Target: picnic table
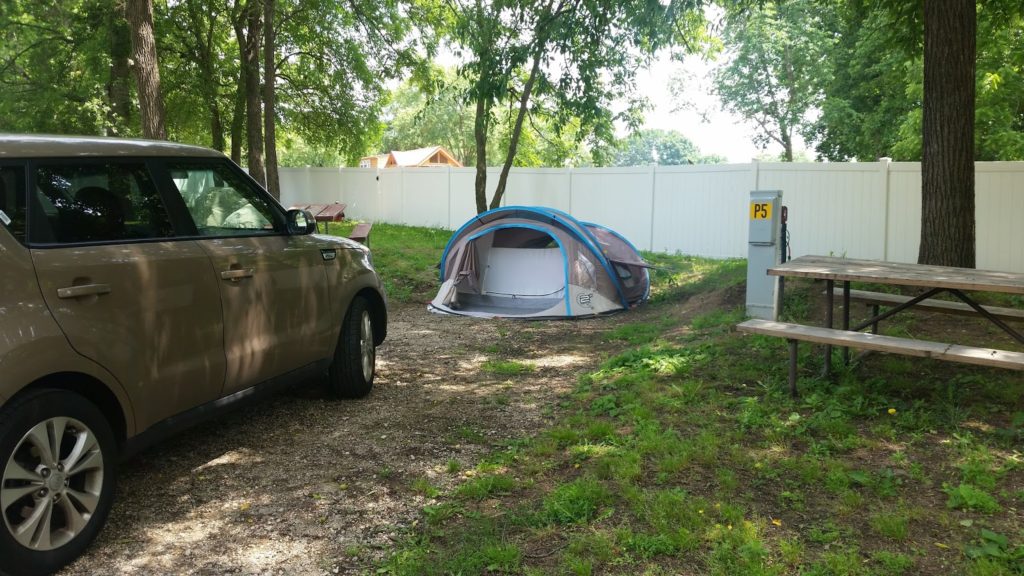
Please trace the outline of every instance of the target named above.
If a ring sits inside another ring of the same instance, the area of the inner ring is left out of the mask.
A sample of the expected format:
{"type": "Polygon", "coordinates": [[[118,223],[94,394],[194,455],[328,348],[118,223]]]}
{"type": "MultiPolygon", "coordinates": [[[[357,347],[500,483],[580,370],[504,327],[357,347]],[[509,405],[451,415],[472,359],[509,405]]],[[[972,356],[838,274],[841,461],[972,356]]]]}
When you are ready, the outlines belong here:
{"type": "Polygon", "coordinates": [[[854,348],[1015,369],[1024,370],[1024,353],[976,347],[963,343],[944,343],[879,335],[878,323],[911,308],[981,317],[997,326],[1015,341],[1024,345],[1024,334],[1008,323],[1024,320],[1024,310],[980,305],[970,293],[981,291],[1024,295],[1024,274],[949,267],[820,256],[803,256],[767,270],[769,275],[818,279],[826,282],[826,317],[823,327],[750,319],[737,327],[740,331],[784,337],[790,343],[790,390],[796,395],[796,349],[798,341],[803,340],[825,345],[824,373],[830,375],[833,345],[843,347],[844,362],[849,362],[849,349],[854,348]],[[850,290],[851,281],[887,285],[925,288],[922,294],[914,296],[850,290]],[[873,306],[871,317],[851,327],[850,304],[854,299],[873,306]],[[842,328],[833,328],[836,296],[842,299],[842,328]],[[956,297],[960,302],[933,299],[942,292],[956,297]],[[835,282],[842,282],[842,288],[836,288],[835,282]],[[873,331],[868,333],[860,332],[869,328],[873,331]]]}
{"type": "Polygon", "coordinates": [[[347,204],[338,202],[329,204],[304,204],[292,206],[291,208],[305,210],[312,214],[319,230],[319,222],[340,222],[344,220],[347,204]]]}

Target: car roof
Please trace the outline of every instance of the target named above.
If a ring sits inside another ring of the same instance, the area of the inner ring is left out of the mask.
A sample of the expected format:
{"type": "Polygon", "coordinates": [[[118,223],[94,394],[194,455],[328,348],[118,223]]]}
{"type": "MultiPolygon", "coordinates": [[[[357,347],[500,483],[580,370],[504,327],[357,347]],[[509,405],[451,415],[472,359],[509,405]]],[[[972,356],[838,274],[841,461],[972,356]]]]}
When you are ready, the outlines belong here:
{"type": "Polygon", "coordinates": [[[156,140],[132,139],[84,136],[6,134],[0,134],[0,159],[59,157],[150,157],[161,156],[184,157],[225,157],[222,153],[203,147],[156,140]]]}

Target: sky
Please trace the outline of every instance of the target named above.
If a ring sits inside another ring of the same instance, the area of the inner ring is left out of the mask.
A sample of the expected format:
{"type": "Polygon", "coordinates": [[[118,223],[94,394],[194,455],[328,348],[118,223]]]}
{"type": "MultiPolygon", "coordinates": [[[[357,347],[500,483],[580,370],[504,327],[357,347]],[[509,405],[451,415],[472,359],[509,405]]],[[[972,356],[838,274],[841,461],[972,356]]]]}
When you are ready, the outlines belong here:
{"type": "Polygon", "coordinates": [[[709,73],[715,63],[708,63],[698,56],[687,56],[683,62],[673,61],[666,52],[652,64],[648,70],[641,71],[637,79],[637,91],[650,100],[654,108],[646,113],[644,128],[653,129],[676,130],[695,143],[703,155],[715,154],[726,157],[730,163],[746,163],[763,152],[753,142],[753,131],[742,118],[724,111],[718,98],[708,93],[710,84],[709,73]],[[672,95],[670,87],[673,78],[684,78],[684,89],[679,99],[672,95]],[[680,108],[686,100],[691,106],[680,108]]]}

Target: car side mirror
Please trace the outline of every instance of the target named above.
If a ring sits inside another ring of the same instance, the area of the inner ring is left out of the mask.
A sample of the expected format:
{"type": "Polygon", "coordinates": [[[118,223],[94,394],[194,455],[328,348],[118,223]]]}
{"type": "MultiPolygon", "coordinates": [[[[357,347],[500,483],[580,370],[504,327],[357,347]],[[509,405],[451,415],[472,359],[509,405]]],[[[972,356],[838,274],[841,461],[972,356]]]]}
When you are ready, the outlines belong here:
{"type": "Polygon", "coordinates": [[[306,235],[317,231],[317,225],[315,219],[309,211],[300,209],[290,209],[287,213],[287,217],[288,231],[289,235],[306,235]]]}

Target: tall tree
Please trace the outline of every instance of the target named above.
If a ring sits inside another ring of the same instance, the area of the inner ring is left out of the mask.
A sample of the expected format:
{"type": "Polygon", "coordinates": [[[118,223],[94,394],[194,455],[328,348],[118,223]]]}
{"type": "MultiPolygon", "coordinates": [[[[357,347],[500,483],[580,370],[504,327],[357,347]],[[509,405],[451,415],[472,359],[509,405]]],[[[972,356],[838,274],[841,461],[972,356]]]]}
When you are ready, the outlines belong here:
{"type": "Polygon", "coordinates": [[[175,138],[206,145],[223,152],[228,146],[227,134],[232,106],[229,90],[236,85],[238,59],[232,56],[236,49],[231,41],[230,15],[225,0],[182,0],[165,5],[161,11],[161,5],[156,6],[156,25],[161,34],[158,38],[158,49],[161,55],[162,81],[168,117],[168,124],[175,138]]]}
{"type": "MultiPolygon", "coordinates": [[[[264,160],[263,130],[260,82],[260,50],[262,38],[263,11],[262,0],[245,0],[245,4],[236,13],[236,17],[233,23],[239,50],[240,64],[239,86],[245,96],[245,121],[247,164],[249,175],[261,185],[265,185],[266,179],[264,160]]],[[[243,0],[237,0],[237,6],[241,6],[243,0]]]]}
{"type": "Polygon", "coordinates": [[[810,111],[818,105],[821,99],[820,83],[832,74],[826,54],[834,40],[825,29],[822,21],[827,10],[809,0],[774,0],[757,7],[742,6],[727,13],[723,36],[728,62],[716,70],[714,79],[715,91],[726,109],[751,121],[757,129],[755,141],[763,147],[775,143],[782,147],[784,161],[793,162],[793,137],[811,125],[810,111]]]}
{"type": "Polygon", "coordinates": [[[478,211],[487,210],[487,147],[495,117],[502,106],[507,106],[511,119],[511,130],[495,191],[488,205],[492,208],[500,205],[526,120],[542,110],[553,118],[556,132],[571,123],[578,122],[577,137],[598,142],[614,140],[613,122],[618,119],[635,126],[642,101],[633,94],[636,70],[649,60],[654,52],[677,41],[684,44],[701,39],[704,22],[696,0],[675,0],[666,2],[594,0],[548,0],[544,2],[509,0],[486,2],[482,0],[451,1],[450,5],[451,39],[459,52],[469,52],[469,60],[459,71],[471,83],[465,97],[473,104],[476,148],[476,202],[478,211]],[[613,113],[611,103],[617,100],[628,102],[626,111],[613,113]]]}
{"type": "Polygon", "coordinates": [[[160,139],[167,139],[164,104],[160,88],[160,74],[156,50],[153,21],[153,7],[152,0],[126,0],[126,16],[131,32],[132,58],[132,68],[136,79],[140,108],[140,115],[143,136],[147,138],[160,139]]]}
{"type": "Polygon", "coordinates": [[[131,36],[126,16],[124,0],[116,0],[108,16],[109,20],[110,56],[109,79],[106,86],[106,91],[109,103],[107,118],[106,135],[111,136],[123,135],[132,121],[130,70],[131,36]]]}
{"type": "Polygon", "coordinates": [[[264,90],[263,94],[264,112],[264,129],[266,160],[267,189],[276,198],[280,199],[280,185],[278,171],[278,162],[276,136],[276,58],[275,0],[264,0],[264,90]]]}
{"type": "Polygon", "coordinates": [[[924,2],[924,87],[922,179],[922,220],[919,263],[968,267],[975,267],[974,117],[975,103],[976,13],[975,0],[948,0],[944,2],[924,2]]]}

